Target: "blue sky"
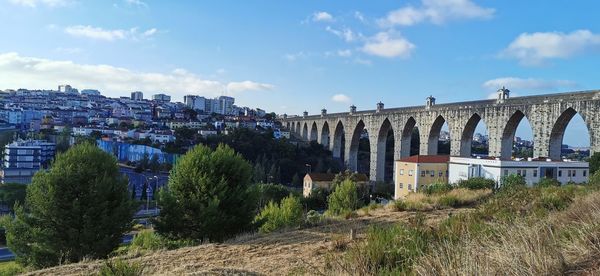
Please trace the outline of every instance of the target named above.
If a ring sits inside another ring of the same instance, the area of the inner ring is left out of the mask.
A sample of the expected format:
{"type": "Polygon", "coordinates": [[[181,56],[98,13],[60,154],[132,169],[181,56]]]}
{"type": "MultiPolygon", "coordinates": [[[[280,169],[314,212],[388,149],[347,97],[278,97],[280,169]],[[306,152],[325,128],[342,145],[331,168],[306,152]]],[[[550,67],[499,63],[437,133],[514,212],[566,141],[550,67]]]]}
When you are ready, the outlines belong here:
{"type": "MultiPolygon", "coordinates": [[[[69,83],[78,88],[98,88],[107,96],[127,95],[134,90],[144,91],[146,96],[159,92],[170,94],[178,101],[187,93],[211,97],[225,94],[235,96],[238,105],[263,108],[279,113],[298,114],[305,110],[315,114],[325,107],[331,112],[346,111],[351,103],[362,109],[374,109],[376,102],[381,101],[389,107],[423,104],[426,96],[434,95],[440,103],[488,98],[500,85],[506,85],[515,96],[600,88],[597,69],[600,59],[600,19],[597,15],[600,5],[599,1],[497,1],[453,0],[375,1],[156,1],[130,0],[96,1],[56,0],[0,0],[0,35],[0,89],[17,88],[55,88],[58,84],[69,83]]],[[[570,124],[565,143],[587,146],[585,126],[580,122],[570,124]]],[[[521,136],[531,136],[521,128],[521,136]]]]}

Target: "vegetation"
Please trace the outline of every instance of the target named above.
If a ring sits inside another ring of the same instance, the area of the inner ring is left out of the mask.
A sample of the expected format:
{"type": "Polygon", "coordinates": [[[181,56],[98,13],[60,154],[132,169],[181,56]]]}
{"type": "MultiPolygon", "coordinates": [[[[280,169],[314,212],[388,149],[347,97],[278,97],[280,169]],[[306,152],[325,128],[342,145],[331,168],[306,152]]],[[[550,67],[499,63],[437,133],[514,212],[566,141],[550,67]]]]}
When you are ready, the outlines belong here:
{"type": "Polygon", "coordinates": [[[22,273],[26,272],[26,269],[22,266],[16,262],[12,261],[8,262],[4,262],[0,263],[0,275],[6,276],[10,276],[22,274],[22,273]]]}
{"type": "Polygon", "coordinates": [[[6,184],[0,184],[0,203],[5,204],[11,208],[14,207],[15,203],[24,203],[25,201],[27,185],[19,184],[8,183],[6,184]]]}
{"type": "Polygon", "coordinates": [[[142,266],[136,263],[129,263],[123,260],[119,259],[115,259],[111,260],[106,260],[100,268],[99,276],[138,276],[142,275],[143,270],[142,266]]]}
{"type": "Polygon", "coordinates": [[[175,249],[187,246],[191,246],[195,244],[193,241],[179,240],[172,240],[158,234],[153,231],[149,230],[144,230],[137,233],[129,246],[128,251],[153,251],[161,249],[169,249],[167,250],[175,249]]]}
{"type": "Polygon", "coordinates": [[[524,187],[526,186],[526,182],[524,177],[519,175],[514,174],[510,174],[512,175],[503,176],[501,180],[500,190],[501,189],[508,190],[512,189],[516,189],[520,187],[524,187]]]}
{"type": "Polygon", "coordinates": [[[104,258],[120,244],[122,235],[130,228],[134,210],[127,188],[127,180],[122,177],[114,158],[91,144],[85,143],[73,147],[64,153],[58,155],[50,171],[40,171],[34,176],[32,184],[28,186],[25,204],[16,208],[14,218],[4,217],[3,225],[6,229],[7,245],[16,256],[19,263],[38,268],[79,261],[85,258],[104,258]]]}
{"type": "Polygon", "coordinates": [[[259,184],[251,185],[249,189],[251,195],[255,198],[257,206],[257,211],[263,208],[270,202],[279,202],[286,197],[290,195],[291,191],[286,187],[282,185],[276,184],[265,184],[261,183],[259,184]]]}
{"type": "Polygon", "coordinates": [[[423,190],[424,193],[429,195],[434,194],[445,193],[453,189],[453,188],[450,184],[444,183],[432,183],[434,184],[427,185],[423,190]]]}
{"type": "Polygon", "coordinates": [[[600,152],[596,152],[590,157],[589,162],[589,169],[590,175],[592,175],[600,169],[600,152]]]}
{"type": "Polygon", "coordinates": [[[472,189],[470,190],[483,189],[495,189],[496,187],[496,183],[494,180],[486,178],[481,177],[477,177],[475,178],[471,178],[466,180],[462,180],[458,182],[457,186],[461,188],[472,189]]]}
{"type": "Polygon", "coordinates": [[[489,189],[471,190],[463,188],[456,188],[458,189],[447,190],[443,192],[431,193],[411,193],[403,199],[397,200],[393,203],[393,208],[398,211],[430,211],[430,210],[461,207],[474,205],[486,199],[493,192],[489,189]]]}
{"type": "Polygon", "coordinates": [[[221,241],[238,233],[248,229],[252,220],[255,203],[252,199],[248,190],[251,180],[251,165],[240,155],[235,153],[233,149],[225,145],[220,145],[214,151],[205,146],[200,145],[195,147],[182,157],[172,171],[167,188],[159,191],[159,203],[162,207],[159,217],[155,221],[156,229],[160,234],[173,239],[188,239],[202,241],[221,241]]]}
{"type": "Polygon", "coordinates": [[[328,198],[328,208],[327,213],[334,216],[344,216],[359,208],[361,203],[359,199],[358,190],[355,182],[350,179],[346,179],[339,184],[334,186],[335,187],[333,191],[328,198]]]}
{"type": "Polygon", "coordinates": [[[263,233],[267,233],[275,231],[279,229],[296,227],[302,224],[304,215],[302,206],[300,201],[297,197],[289,196],[285,198],[278,204],[272,201],[256,216],[255,221],[260,226],[259,231],[263,233]]]}

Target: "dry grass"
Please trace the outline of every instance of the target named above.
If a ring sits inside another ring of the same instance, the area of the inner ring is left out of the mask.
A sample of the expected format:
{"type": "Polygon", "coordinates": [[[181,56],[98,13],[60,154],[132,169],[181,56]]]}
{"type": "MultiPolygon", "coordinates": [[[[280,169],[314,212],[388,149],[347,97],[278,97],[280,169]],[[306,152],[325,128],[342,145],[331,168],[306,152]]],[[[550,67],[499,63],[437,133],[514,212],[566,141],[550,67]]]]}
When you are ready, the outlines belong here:
{"type": "Polygon", "coordinates": [[[461,188],[453,189],[446,193],[428,195],[424,193],[410,193],[406,198],[396,201],[393,205],[397,211],[430,211],[436,209],[440,209],[458,207],[471,206],[483,200],[491,195],[492,191],[488,189],[478,190],[472,190],[461,188]]]}

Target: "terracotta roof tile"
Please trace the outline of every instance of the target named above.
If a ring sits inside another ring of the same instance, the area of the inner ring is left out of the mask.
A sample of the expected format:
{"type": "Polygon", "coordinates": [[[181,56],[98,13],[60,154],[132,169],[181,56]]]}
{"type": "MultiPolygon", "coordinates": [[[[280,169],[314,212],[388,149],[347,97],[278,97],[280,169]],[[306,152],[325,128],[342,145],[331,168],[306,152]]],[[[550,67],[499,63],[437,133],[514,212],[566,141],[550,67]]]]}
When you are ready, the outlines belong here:
{"type": "Polygon", "coordinates": [[[398,161],[414,163],[447,163],[449,160],[449,155],[415,155],[408,157],[398,160],[398,161]]]}

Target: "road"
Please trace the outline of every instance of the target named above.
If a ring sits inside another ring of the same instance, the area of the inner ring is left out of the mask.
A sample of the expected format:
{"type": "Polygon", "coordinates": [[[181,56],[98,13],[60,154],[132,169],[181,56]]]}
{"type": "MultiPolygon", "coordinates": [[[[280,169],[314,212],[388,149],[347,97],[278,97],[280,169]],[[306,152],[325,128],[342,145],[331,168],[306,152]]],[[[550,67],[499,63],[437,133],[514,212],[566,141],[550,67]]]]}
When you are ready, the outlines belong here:
{"type": "Polygon", "coordinates": [[[127,176],[129,180],[129,185],[130,189],[135,189],[136,193],[136,198],[139,199],[142,194],[142,190],[145,182],[148,180],[149,182],[148,197],[152,198],[154,193],[153,188],[156,183],[153,177],[156,176],[158,177],[158,189],[164,186],[168,183],[169,173],[153,173],[147,171],[143,173],[138,173],[134,171],[134,168],[124,166],[120,166],[120,172],[127,176]]]}

